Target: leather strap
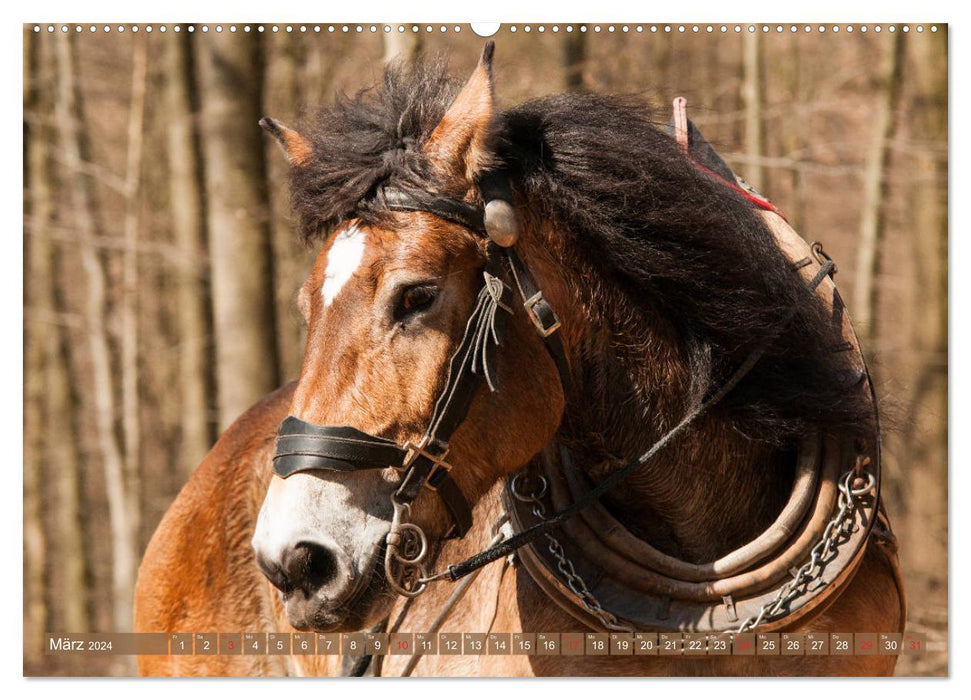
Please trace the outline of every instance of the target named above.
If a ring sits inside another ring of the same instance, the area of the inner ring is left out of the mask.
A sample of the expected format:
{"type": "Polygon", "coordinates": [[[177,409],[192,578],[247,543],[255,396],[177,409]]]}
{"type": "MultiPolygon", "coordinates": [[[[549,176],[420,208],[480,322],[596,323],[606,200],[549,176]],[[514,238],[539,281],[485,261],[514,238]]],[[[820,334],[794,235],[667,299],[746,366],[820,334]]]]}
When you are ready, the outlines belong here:
{"type": "MultiPolygon", "coordinates": [[[[281,425],[276,444],[276,453],[273,459],[275,473],[285,479],[294,473],[319,470],[347,472],[360,470],[393,468],[402,469],[410,451],[389,440],[367,434],[350,427],[321,426],[309,423],[293,416],[288,416],[281,425]]],[[[451,516],[457,532],[465,533],[472,524],[471,510],[462,492],[445,468],[426,474],[427,485],[438,492],[451,516]]],[[[419,491],[425,481],[417,481],[419,491]]],[[[405,477],[412,475],[410,470],[405,477]]]]}
{"type": "Polygon", "coordinates": [[[466,227],[481,235],[485,235],[484,215],[481,207],[460,200],[439,196],[418,190],[385,187],[380,190],[376,199],[392,211],[417,212],[429,213],[443,219],[466,227]]]}
{"type": "Polygon", "coordinates": [[[490,244],[490,254],[484,274],[485,283],[466,326],[462,341],[451,358],[445,387],[438,397],[430,424],[420,444],[414,447],[411,461],[404,478],[394,496],[399,502],[410,503],[416,499],[425,485],[437,491],[451,514],[454,526],[453,534],[462,537],[472,525],[471,510],[466,499],[448,476],[449,465],[444,462],[450,438],[466,417],[474,396],[482,381],[486,380],[491,390],[495,390],[493,345],[501,345],[506,314],[497,314],[499,309],[510,311],[508,304],[511,290],[489,270],[496,271],[496,247],[490,244]]]}
{"type": "MultiPolygon", "coordinates": [[[[543,340],[545,346],[556,366],[565,393],[569,392],[571,385],[569,366],[564,345],[559,332],[561,325],[559,318],[543,294],[514,248],[503,248],[505,255],[528,316],[543,340]]],[[[379,198],[390,210],[405,211],[423,211],[468,228],[481,235],[486,235],[483,209],[463,201],[435,195],[422,191],[398,188],[385,187],[380,190],[379,198]]],[[[487,199],[498,197],[511,202],[512,196],[508,178],[503,171],[489,172],[480,178],[480,188],[487,199]]]]}
{"type": "MultiPolygon", "coordinates": [[[[752,370],[775,337],[791,322],[799,307],[792,307],[788,316],[776,329],[774,334],[764,338],[761,344],[751,351],[746,359],[714,394],[688,412],[681,421],[655,442],[648,451],[613,472],[581,498],[527,529],[457,564],[448,566],[448,577],[455,581],[496,560],[510,554],[555,528],[563,521],[596,502],[605,494],[635,471],[651,461],[655,455],[693,423],[698,418],[723,398],[752,370]]],[[[834,266],[831,260],[822,265],[808,285],[808,291],[813,292],[832,271],[834,266]]]]}
{"type": "Polygon", "coordinates": [[[316,469],[324,469],[334,471],[355,471],[361,469],[396,467],[400,468],[405,458],[405,451],[392,441],[370,435],[350,427],[319,426],[304,421],[289,415],[279,428],[274,459],[274,471],[283,478],[295,472],[316,469]]]}
{"type": "Polygon", "coordinates": [[[561,326],[560,320],[514,249],[505,249],[514,280],[523,301],[524,309],[543,340],[545,346],[556,366],[565,395],[569,393],[571,386],[570,371],[565,349],[559,330],[561,326]]]}

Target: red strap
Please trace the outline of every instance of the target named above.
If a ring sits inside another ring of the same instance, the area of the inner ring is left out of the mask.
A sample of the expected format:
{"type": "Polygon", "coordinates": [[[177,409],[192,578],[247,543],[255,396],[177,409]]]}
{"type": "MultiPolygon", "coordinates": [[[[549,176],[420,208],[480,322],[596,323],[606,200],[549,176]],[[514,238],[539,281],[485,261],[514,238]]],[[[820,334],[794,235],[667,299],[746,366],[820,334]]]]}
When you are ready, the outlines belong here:
{"type": "Polygon", "coordinates": [[[715,178],[740,194],[755,205],[765,210],[775,213],[788,223],[787,219],[778,208],[768,201],[740,187],[737,183],[731,182],[701,163],[700,163],[691,158],[691,162],[700,170],[715,178]]]}

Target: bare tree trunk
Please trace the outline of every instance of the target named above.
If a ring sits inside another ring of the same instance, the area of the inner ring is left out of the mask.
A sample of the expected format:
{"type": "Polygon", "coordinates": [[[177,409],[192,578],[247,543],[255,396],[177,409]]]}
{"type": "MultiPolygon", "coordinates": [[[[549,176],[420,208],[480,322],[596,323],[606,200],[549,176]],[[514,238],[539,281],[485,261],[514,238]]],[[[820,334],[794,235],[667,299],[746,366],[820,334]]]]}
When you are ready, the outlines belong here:
{"type": "Polygon", "coordinates": [[[391,31],[384,34],[384,63],[390,63],[397,60],[406,63],[414,61],[422,51],[422,34],[410,31],[410,26],[404,32],[400,32],[393,26],[391,31]]]}
{"type": "MultiPolygon", "coordinates": [[[[947,150],[935,148],[947,143],[948,130],[947,117],[948,93],[947,74],[947,30],[943,28],[935,35],[930,35],[909,43],[916,53],[914,80],[919,86],[912,114],[913,125],[916,130],[915,139],[928,144],[916,154],[916,184],[913,201],[915,257],[919,264],[918,290],[921,312],[915,342],[925,355],[924,359],[946,381],[947,353],[948,304],[947,231],[947,150]]],[[[946,400],[939,408],[946,414],[946,400]]]]}
{"type": "MultiPolygon", "coordinates": [[[[139,338],[138,317],[138,274],[139,206],[142,154],[144,137],[143,127],[147,71],[147,36],[136,36],[132,57],[132,82],[129,106],[127,155],[125,185],[124,243],[125,247],[122,270],[121,333],[122,417],[124,439],[125,481],[131,503],[138,503],[140,491],[140,448],[141,444],[138,359],[139,338]]],[[[140,509],[136,507],[129,512],[130,527],[135,534],[140,532],[140,509]]]]}
{"type": "Polygon", "coordinates": [[[900,83],[900,75],[905,35],[898,31],[893,37],[884,58],[876,104],[872,121],[873,129],[864,167],[860,231],[852,309],[853,318],[865,339],[875,337],[877,293],[875,282],[878,268],[878,248],[884,224],[883,204],[886,182],[886,171],[889,159],[889,144],[895,128],[894,117],[900,83]]]}
{"type": "Polygon", "coordinates": [[[81,537],[78,438],[74,416],[77,408],[70,388],[66,331],[61,317],[63,308],[55,293],[56,275],[56,251],[50,235],[55,210],[54,179],[50,164],[50,151],[55,135],[48,121],[53,102],[54,68],[51,40],[42,36],[30,36],[35,63],[27,154],[29,203],[26,308],[27,351],[25,361],[25,458],[24,462],[25,514],[25,593],[40,596],[28,609],[30,619],[39,616],[41,644],[44,632],[55,627],[80,632],[90,629],[87,601],[85,547],[81,537]],[[47,525],[51,534],[35,531],[47,525]],[[48,439],[55,432],[60,440],[48,439]]]}
{"type": "MultiPolygon", "coordinates": [[[[790,83],[791,101],[794,106],[786,140],[786,150],[791,154],[801,152],[805,142],[804,135],[807,131],[808,124],[802,113],[808,99],[805,93],[800,46],[799,42],[793,42],[790,54],[790,83]]],[[[799,167],[791,169],[792,204],[787,209],[787,217],[794,228],[808,240],[812,240],[811,232],[806,228],[806,175],[799,167]]]]}
{"type": "MultiPolygon", "coordinates": [[[[47,414],[48,435],[56,433],[57,439],[48,439],[46,454],[53,491],[49,507],[53,512],[52,522],[56,538],[50,551],[51,593],[59,607],[60,623],[67,632],[86,632],[91,626],[88,605],[88,588],[87,581],[89,549],[85,545],[83,536],[81,472],[81,462],[78,450],[79,433],[76,418],[78,405],[71,388],[67,334],[61,325],[49,329],[45,391],[48,405],[47,414]]],[[[52,287],[57,276],[52,272],[57,268],[48,261],[49,283],[52,287]]],[[[63,307],[63,302],[56,300],[55,313],[63,307]]]]}
{"type": "MultiPolygon", "coordinates": [[[[272,138],[265,140],[269,193],[272,215],[272,243],[277,329],[277,350],[280,360],[279,375],[286,380],[296,378],[299,374],[305,347],[305,327],[296,303],[299,288],[305,278],[312,259],[298,242],[291,222],[288,185],[289,177],[289,164],[272,138]]],[[[299,81],[298,66],[302,63],[300,37],[280,32],[270,37],[268,50],[264,100],[266,114],[280,117],[289,122],[298,109],[299,81]]]]}
{"type": "Polygon", "coordinates": [[[278,382],[269,219],[263,139],[258,124],[262,107],[263,59],[259,35],[197,35],[204,138],[203,144],[212,272],[213,313],[216,345],[218,410],[220,427],[225,428],[253,402],[276,387],[278,382]]]}
{"type": "Polygon", "coordinates": [[[568,92],[586,92],[586,86],[584,73],[587,59],[587,49],[586,34],[577,30],[565,36],[564,45],[564,89],[568,92]]]}
{"type": "Polygon", "coordinates": [[[745,178],[757,191],[764,192],[766,185],[765,171],[761,161],[764,155],[762,112],[762,98],[761,39],[758,33],[746,31],[743,35],[743,78],[742,91],[745,108],[745,149],[749,163],[746,167],[745,178]]]}
{"type": "Polygon", "coordinates": [[[168,170],[173,232],[178,252],[176,278],[178,313],[179,371],[181,410],[179,418],[180,432],[180,473],[187,477],[205,456],[212,443],[212,420],[209,412],[211,387],[209,367],[211,328],[207,305],[205,221],[197,133],[192,101],[192,45],[189,34],[183,34],[166,37],[165,58],[168,79],[166,85],[168,170]]]}
{"type": "MultiPolygon", "coordinates": [[[[48,627],[48,611],[45,598],[47,556],[47,540],[43,525],[43,489],[45,481],[44,426],[46,419],[44,382],[48,359],[44,340],[51,330],[44,326],[44,315],[54,315],[50,297],[50,276],[42,276],[50,257],[49,245],[46,241],[39,246],[25,237],[25,249],[27,261],[25,299],[27,310],[25,317],[23,506],[23,573],[24,659],[34,664],[42,658],[44,634],[48,627]]],[[[26,158],[25,212],[28,223],[25,233],[37,239],[46,236],[52,212],[52,206],[45,139],[48,130],[42,127],[38,116],[49,110],[46,86],[40,80],[41,65],[39,46],[42,37],[24,29],[25,82],[24,86],[26,158]]]]}
{"type": "Polygon", "coordinates": [[[334,58],[335,48],[325,42],[315,42],[307,47],[307,52],[301,74],[301,93],[304,105],[318,105],[333,100],[332,85],[339,58],[334,58]]]}
{"type": "Polygon", "coordinates": [[[946,28],[937,33],[906,40],[911,56],[907,74],[914,93],[909,122],[912,129],[909,140],[916,145],[910,208],[912,253],[918,271],[912,291],[919,313],[913,328],[912,345],[917,350],[907,414],[910,418],[899,437],[910,480],[923,485],[909,494],[907,505],[910,512],[906,525],[914,542],[928,540],[928,545],[909,554],[912,570],[926,572],[940,571],[940,562],[947,558],[948,436],[948,274],[947,259],[948,237],[947,190],[948,84],[946,28]]]}
{"type": "Polygon", "coordinates": [[[325,103],[330,104],[334,98],[333,85],[338,66],[342,63],[339,46],[326,42],[313,42],[305,46],[305,51],[298,76],[298,92],[300,96],[300,108],[313,108],[325,103]]]}
{"type": "Polygon", "coordinates": [[[56,37],[56,50],[58,73],[58,94],[55,105],[55,116],[58,124],[61,154],[71,181],[71,214],[78,232],[77,253],[86,281],[84,312],[91,364],[98,439],[105,476],[112,543],[112,603],[115,628],[119,630],[131,629],[133,590],[136,561],[135,533],[131,526],[131,509],[138,506],[129,499],[125,481],[124,459],[115,432],[115,404],[110,353],[107,339],[105,277],[103,266],[92,239],[97,233],[95,218],[96,204],[89,176],[85,174],[83,112],[76,80],[76,63],[74,34],[56,37]]]}
{"type": "Polygon", "coordinates": [[[80,461],[78,451],[78,433],[75,419],[77,408],[71,389],[63,302],[56,293],[57,252],[50,233],[55,213],[55,188],[50,156],[55,134],[48,120],[53,105],[54,63],[50,38],[28,34],[33,61],[27,145],[28,225],[26,290],[25,421],[24,498],[25,554],[25,633],[37,635],[25,648],[34,650],[50,628],[83,633],[91,628],[87,606],[86,557],[81,525],[80,461]]]}

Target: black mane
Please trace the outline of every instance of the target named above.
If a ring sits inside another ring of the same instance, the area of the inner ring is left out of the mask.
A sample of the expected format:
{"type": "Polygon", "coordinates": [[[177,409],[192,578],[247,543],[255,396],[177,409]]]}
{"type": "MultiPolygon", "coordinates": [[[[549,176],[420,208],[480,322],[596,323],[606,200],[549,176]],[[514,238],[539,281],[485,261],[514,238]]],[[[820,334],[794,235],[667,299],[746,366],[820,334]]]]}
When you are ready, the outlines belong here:
{"type": "Polygon", "coordinates": [[[360,91],[353,98],[339,95],[334,106],[320,108],[311,123],[300,131],[311,141],[314,157],[306,166],[291,169],[291,198],[301,237],[306,243],[325,236],[344,220],[360,215],[371,223],[385,213],[372,200],[379,185],[388,183],[407,188],[437,190],[447,187],[447,183],[435,183],[428,163],[421,150],[453,101],[461,85],[449,77],[444,60],[424,61],[408,71],[398,63],[387,67],[381,86],[360,91]]]}
{"type": "MultiPolygon", "coordinates": [[[[762,439],[781,441],[811,426],[847,429],[868,420],[865,402],[846,384],[850,376],[844,355],[832,352],[840,340],[823,305],[810,296],[750,202],[717,179],[690,164],[670,137],[652,123],[648,107],[632,99],[598,95],[555,95],[514,107],[497,117],[495,145],[497,160],[509,170],[513,184],[535,215],[552,220],[602,263],[604,271],[634,299],[652,300],[676,326],[696,359],[695,376],[708,376],[715,385],[725,380],[754,347],[783,328],[754,370],[720,407],[743,432],[762,439]]],[[[349,217],[381,218],[380,206],[366,201],[383,182],[441,192],[448,184],[434,182],[420,150],[458,91],[440,62],[420,64],[410,72],[394,67],[387,72],[382,86],[322,110],[309,133],[316,154],[309,166],[293,169],[293,199],[303,238],[310,241],[349,217]]]]}
{"type": "Polygon", "coordinates": [[[730,414],[740,430],[760,438],[778,440],[812,425],[846,429],[869,419],[866,402],[847,385],[854,380],[844,356],[833,352],[841,341],[828,313],[795,272],[751,202],[720,180],[692,165],[671,137],[653,124],[648,107],[634,100],[602,95],[554,95],[527,103],[503,113],[497,150],[531,209],[568,229],[589,252],[589,259],[602,260],[607,273],[635,299],[651,299],[679,329],[697,366],[691,368],[696,377],[710,376],[713,388],[724,382],[753,349],[778,334],[752,373],[725,399],[720,410],[730,414]]]}

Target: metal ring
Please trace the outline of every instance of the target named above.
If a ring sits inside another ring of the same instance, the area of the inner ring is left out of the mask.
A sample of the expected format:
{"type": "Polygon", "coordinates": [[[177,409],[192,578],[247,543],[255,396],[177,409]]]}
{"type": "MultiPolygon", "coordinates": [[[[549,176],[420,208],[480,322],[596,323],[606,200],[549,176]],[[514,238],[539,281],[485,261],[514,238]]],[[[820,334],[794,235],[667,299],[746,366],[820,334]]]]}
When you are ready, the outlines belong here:
{"type": "Polygon", "coordinates": [[[425,534],[421,528],[411,523],[400,523],[398,529],[398,535],[407,536],[406,532],[416,537],[420,545],[420,550],[417,555],[410,557],[404,555],[401,551],[400,545],[393,548],[391,553],[395,560],[402,564],[416,566],[422,562],[427,554],[429,546],[425,534]]]}
{"type": "Polygon", "coordinates": [[[831,257],[824,251],[822,243],[817,241],[811,244],[811,252],[818,263],[822,265],[826,262],[833,262],[832,276],[838,274],[838,267],[831,257]]]}
{"type": "Polygon", "coordinates": [[[393,569],[395,563],[389,550],[385,558],[385,572],[387,581],[391,588],[401,595],[410,598],[418,597],[426,588],[427,584],[424,580],[427,576],[427,572],[422,565],[398,564],[397,573],[393,569]],[[406,587],[409,578],[408,571],[414,572],[410,579],[416,586],[413,590],[406,587]]]}
{"type": "MultiPolygon", "coordinates": [[[[850,480],[847,480],[847,489],[852,497],[856,498],[870,493],[874,488],[876,484],[876,480],[874,474],[870,472],[864,472],[867,479],[866,484],[858,489],[854,489],[850,480]]],[[[851,477],[856,477],[856,475],[851,472],[851,477]]]]}
{"type": "Polygon", "coordinates": [[[525,472],[519,472],[513,478],[510,483],[510,491],[516,499],[522,502],[536,501],[541,499],[547,494],[548,483],[545,477],[541,475],[535,477],[539,483],[539,489],[533,493],[527,494],[522,492],[520,479],[530,478],[525,472]]]}

